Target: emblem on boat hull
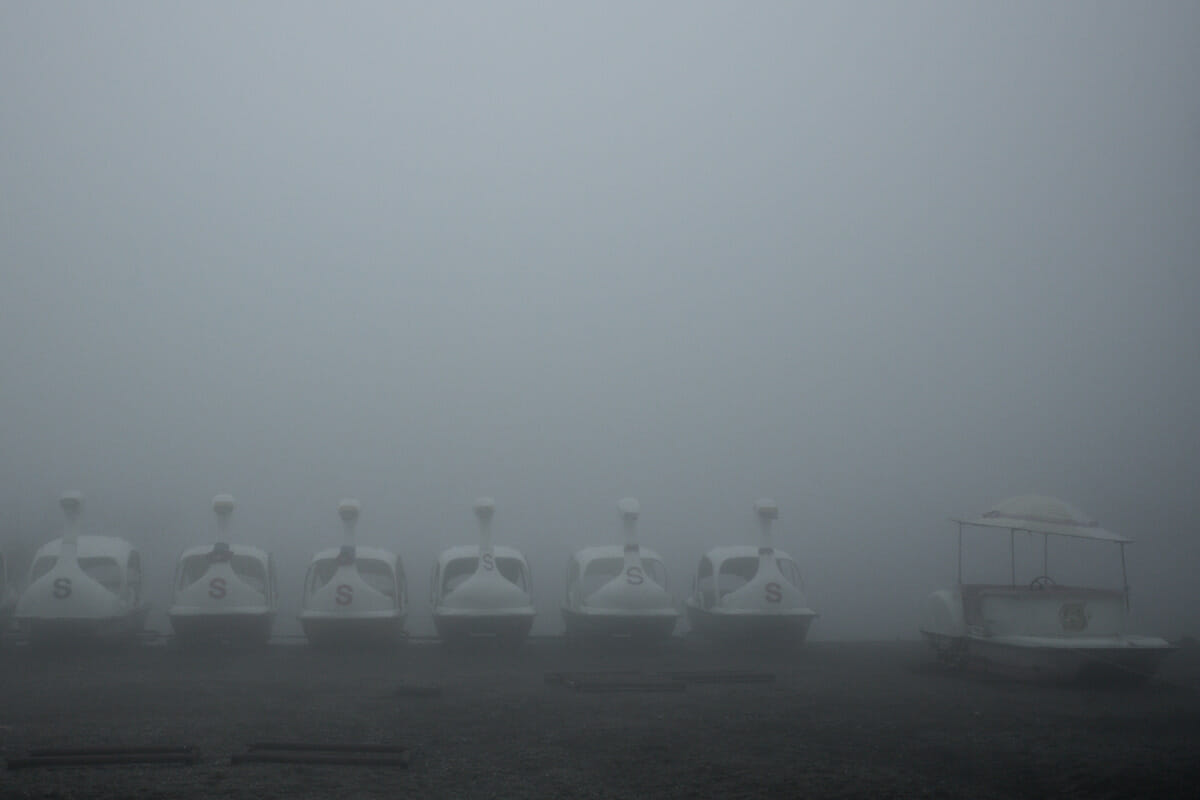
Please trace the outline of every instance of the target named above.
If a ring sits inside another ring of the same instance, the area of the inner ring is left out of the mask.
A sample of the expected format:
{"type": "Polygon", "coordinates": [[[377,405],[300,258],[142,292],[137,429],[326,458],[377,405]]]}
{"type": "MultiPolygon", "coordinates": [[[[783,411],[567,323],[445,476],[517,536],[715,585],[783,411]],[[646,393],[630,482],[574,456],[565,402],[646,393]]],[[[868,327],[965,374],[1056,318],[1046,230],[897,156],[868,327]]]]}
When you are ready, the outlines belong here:
{"type": "Polygon", "coordinates": [[[1080,632],[1086,629],[1088,624],[1088,617],[1085,611],[1084,603],[1065,603],[1060,607],[1059,616],[1061,626],[1064,631],[1073,632],[1080,632]]]}

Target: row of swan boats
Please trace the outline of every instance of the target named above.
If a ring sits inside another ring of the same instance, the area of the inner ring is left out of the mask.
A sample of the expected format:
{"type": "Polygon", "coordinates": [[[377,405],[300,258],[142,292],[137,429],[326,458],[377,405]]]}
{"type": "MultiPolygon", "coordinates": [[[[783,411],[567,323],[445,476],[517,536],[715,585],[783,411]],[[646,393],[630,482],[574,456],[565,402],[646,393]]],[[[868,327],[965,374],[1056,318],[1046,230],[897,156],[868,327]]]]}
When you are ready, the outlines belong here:
{"type": "MultiPolygon", "coordinates": [[[[0,560],[0,597],[8,598],[3,607],[31,643],[130,642],[141,636],[149,608],[143,596],[143,568],[138,550],[124,538],[80,534],[81,494],[69,491],[59,500],[67,522],[62,536],[41,546],[31,562],[26,589],[17,597],[0,560]]],[[[233,497],[222,493],[212,500],[218,531],[217,542],[186,548],[176,564],[173,602],[167,613],[174,637],[182,644],[263,643],[269,640],[280,605],[273,557],[260,547],[232,541],[233,497]]],[[[771,635],[775,640],[802,643],[816,614],[807,606],[798,565],[788,554],[771,546],[771,526],[779,511],[771,500],[759,500],[755,507],[761,530],[760,544],[714,548],[701,559],[693,590],[685,605],[691,628],[719,641],[771,635]]],[[[342,543],[314,554],[305,577],[299,621],[308,640],[318,646],[394,643],[402,639],[409,612],[408,583],[401,557],[389,549],[359,544],[355,533],[361,507],[356,500],[343,500],[337,508],[343,527],[342,543]]],[[[617,504],[625,536],[621,544],[586,547],[569,558],[562,618],[568,636],[656,642],[672,636],[681,615],[668,588],[667,570],[659,553],[638,543],[639,502],[628,497],[617,504]]],[[[516,645],[528,636],[535,618],[530,567],[517,548],[492,544],[491,525],[496,503],[483,497],[473,504],[479,527],[479,543],[448,548],[434,561],[430,600],[438,637],[453,642],[485,637],[516,645]]]]}
{"type": "MultiPolygon", "coordinates": [[[[1125,567],[1125,546],[1132,540],[1102,528],[1072,505],[1051,497],[1028,495],[1007,499],[979,517],[958,520],[959,571],[957,585],[928,596],[919,629],[939,661],[952,666],[973,666],[1023,677],[1070,678],[1095,671],[1141,677],[1152,675],[1173,647],[1161,637],[1128,634],[1129,590],[1125,567]],[[1119,548],[1123,580],[1121,588],[1061,585],[1050,576],[1048,543],[1052,536],[1107,542],[1119,548]],[[1009,532],[1012,576],[1008,584],[967,583],[963,579],[963,532],[966,527],[1009,532]],[[1017,533],[1042,535],[1043,573],[1027,582],[1017,580],[1015,549],[1017,533]]],[[[63,535],[39,548],[30,566],[27,589],[16,595],[0,554],[0,626],[8,627],[10,615],[33,644],[137,640],[149,609],[142,596],[142,567],[138,551],[123,538],[79,534],[82,495],[71,491],[60,498],[67,522],[63,535]]],[[[716,547],[701,557],[685,607],[691,629],[712,641],[792,646],[802,643],[816,614],[807,604],[797,562],[773,545],[771,528],[779,513],[774,501],[758,500],[753,507],[761,530],[759,544],[716,547]]],[[[672,636],[680,615],[668,589],[666,568],[658,553],[638,543],[639,502],[628,497],[617,504],[623,531],[622,544],[587,547],[569,557],[562,617],[567,636],[657,642],[672,636]]],[[[180,643],[266,643],[278,611],[278,590],[272,557],[260,548],[230,541],[233,497],[219,494],[212,502],[219,529],[218,542],[185,549],[176,566],[174,602],[167,615],[180,643]]],[[[358,545],[355,530],[361,506],[346,499],[337,508],[344,529],[341,545],[314,554],[305,577],[300,623],[309,642],[319,646],[399,642],[410,608],[402,558],[388,549],[358,545]]],[[[446,548],[434,562],[430,599],[438,637],[450,643],[485,637],[516,644],[528,637],[535,615],[529,566],[519,549],[492,544],[493,500],[482,497],[473,505],[479,528],[479,543],[446,548]]]]}

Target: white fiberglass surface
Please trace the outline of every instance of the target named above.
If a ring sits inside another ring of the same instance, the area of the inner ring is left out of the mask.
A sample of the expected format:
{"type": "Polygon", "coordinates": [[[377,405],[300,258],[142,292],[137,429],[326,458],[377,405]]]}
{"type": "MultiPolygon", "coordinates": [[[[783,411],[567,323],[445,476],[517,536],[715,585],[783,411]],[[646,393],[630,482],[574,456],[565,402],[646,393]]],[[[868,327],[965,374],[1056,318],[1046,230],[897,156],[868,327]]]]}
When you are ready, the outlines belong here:
{"type": "MultiPolygon", "coordinates": [[[[77,558],[80,569],[87,575],[113,593],[119,593],[121,588],[122,572],[121,566],[115,559],[108,557],[77,558]]],[[[34,563],[31,573],[31,582],[36,580],[51,570],[57,561],[57,556],[43,556],[34,563]]]]}
{"type": "MultiPolygon", "coordinates": [[[[696,590],[702,595],[703,607],[710,608],[715,605],[718,599],[738,589],[754,578],[757,573],[759,562],[759,556],[743,556],[724,559],[720,564],[718,574],[714,576],[712,561],[707,556],[702,559],[697,575],[696,590]]],[[[798,589],[803,590],[803,585],[797,564],[789,558],[777,558],[776,563],[782,575],[798,589]]]]}
{"type": "MultiPolygon", "coordinates": [[[[582,596],[586,597],[622,573],[624,569],[624,559],[620,557],[606,557],[594,559],[588,562],[581,579],[580,588],[582,596]]],[[[648,577],[663,588],[667,588],[667,575],[665,566],[659,560],[642,557],[641,562],[648,577]]]]}
{"type": "MultiPolygon", "coordinates": [[[[380,559],[359,557],[355,563],[360,576],[365,583],[372,588],[389,597],[396,598],[397,581],[389,563],[380,559]]],[[[311,564],[306,582],[307,592],[310,596],[328,583],[339,568],[337,558],[326,558],[311,564]]]]}
{"type": "MultiPolygon", "coordinates": [[[[442,591],[443,595],[453,590],[477,570],[478,562],[478,557],[464,557],[452,560],[446,566],[442,576],[442,591]]],[[[496,557],[495,562],[497,569],[502,576],[526,592],[529,592],[529,582],[525,564],[519,559],[508,557],[496,557]]]]}
{"type": "MultiPolygon", "coordinates": [[[[261,593],[266,594],[268,581],[265,565],[259,559],[243,555],[234,554],[230,559],[231,567],[236,575],[249,586],[261,593]]],[[[178,588],[183,589],[202,578],[209,566],[211,560],[209,554],[195,554],[184,559],[179,570],[178,588]]]]}

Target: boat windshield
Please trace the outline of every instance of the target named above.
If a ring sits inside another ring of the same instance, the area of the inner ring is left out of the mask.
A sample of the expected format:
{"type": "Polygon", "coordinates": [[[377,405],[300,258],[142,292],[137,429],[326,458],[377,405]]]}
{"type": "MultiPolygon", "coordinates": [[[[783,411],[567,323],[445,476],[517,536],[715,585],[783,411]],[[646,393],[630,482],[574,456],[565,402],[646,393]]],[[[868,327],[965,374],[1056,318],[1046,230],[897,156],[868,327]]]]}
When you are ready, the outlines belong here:
{"type": "Polygon", "coordinates": [[[396,594],[396,579],[387,562],[371,558],[358,558],[355,563],[362,580],[374,589],[387,596],[394,598],[396,594]]]}
{"type": "Polygon", "coordinates": [[[798,566],[795,562],[790,559],[778,559],[777,564],[781,572],[786,579],[799,589],[803,590],[803,583],[798,566]]]}
{"type": "MultiPolygon", "coordinates": [[[[757,573],[759,562],[759,556],[741,556],[728,558],[720,562],[718,574],[714,576],[711,560],[706,556],[702,560],[697,573],[696,586],[697,593],[703,598],[705,607],[710,607],[715,604],[716,600],[738,589],[754,578],[757,573]]],[[[776,563],[783,577],[799,589],[804,589],[797,564],[789,558],[777,558],[776,563]]]]}
{"type": "MultiPolygon", "coordinates": [[[[121,589],[122,571],[121,565],[114,559],[110,557],[77,558],[80,569],[87,575],[113,593],[119,593],[121,589]]],[[[47,555],[37,559],[31,571],[31,582],[36,580],[50,571],[58,560],[56,555],[47,555]]]]}
{"type": "MultiPolygon", "coordinates": [[[[265,566],[259,559],[246,555],[234,554],[230,560],[231,567],[236,575],[249,586],[265,595],[267,586],[267,574],[265,566]]],[[[191,585],[203,577],[213,561],[208,553],[200,553],[189,556],[183,560],[179,570],[178,588],[182,589],[191,585]]]]}
{"type": "MultiPolygon", "coordinates": [[[[588,562],[582,575],[580,588],[582,595],[586,597],[622,573],[624,566],[624,557],[603,557],[594,559],[588,562]]],[[[667,576],[666,569],[662,562],[657,559],[642,556],[641,560],[645,574],[662,588],[667,589],[667,576]]]]}
{"type": "MultiPolygon", "coordinates": [[[[473,556],[454,559],[447,564],[443,573],[442,582],[442,593],[445,594],[453,590],[470,576],[476,572],[479,558],[473,556]]],[[[520,559],[509,557],[496,557],[495,562],[498,570],[502,576],[519,587],[524,591],[529,592],[529,585],[528,574],[525,563],[520,559]]]]}

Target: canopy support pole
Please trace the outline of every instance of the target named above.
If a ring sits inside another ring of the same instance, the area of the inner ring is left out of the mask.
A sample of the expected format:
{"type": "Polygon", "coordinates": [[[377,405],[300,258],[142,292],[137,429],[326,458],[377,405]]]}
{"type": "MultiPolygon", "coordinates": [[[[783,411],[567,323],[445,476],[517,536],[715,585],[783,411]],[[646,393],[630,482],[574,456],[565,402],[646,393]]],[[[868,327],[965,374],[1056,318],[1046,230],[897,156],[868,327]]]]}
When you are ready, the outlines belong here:
{"type": "Polygon", "coordinates": [[[1121,559],[1123,588],[1125,600],[1125,608],[1128,613],[1130,606],[1129,594],[1130,590],[1128,582],[1125,555],[1125,542],[1121,542],[1119,545],[1121,559]]]}
{"type": "Polygon", "coordinates": [[[960,521],[958,524],[958,542],[957,565],[957,581],[960,586],[962,583],[962,544],[963,526],[960,521]]]}
{"type": "Polygon", "coordinates": [[[1048,568],[1048,534],[1043,533],[1043,566],[1042,575],[1049,575],[1048,568]]]}
{"type": "Polygon", "coordinates": [[[1011,584],[1014,589],[1016,585],[1015,576],[1015,529],[1010,529],[1010,551],[1011,573],[1011,584]]]}

